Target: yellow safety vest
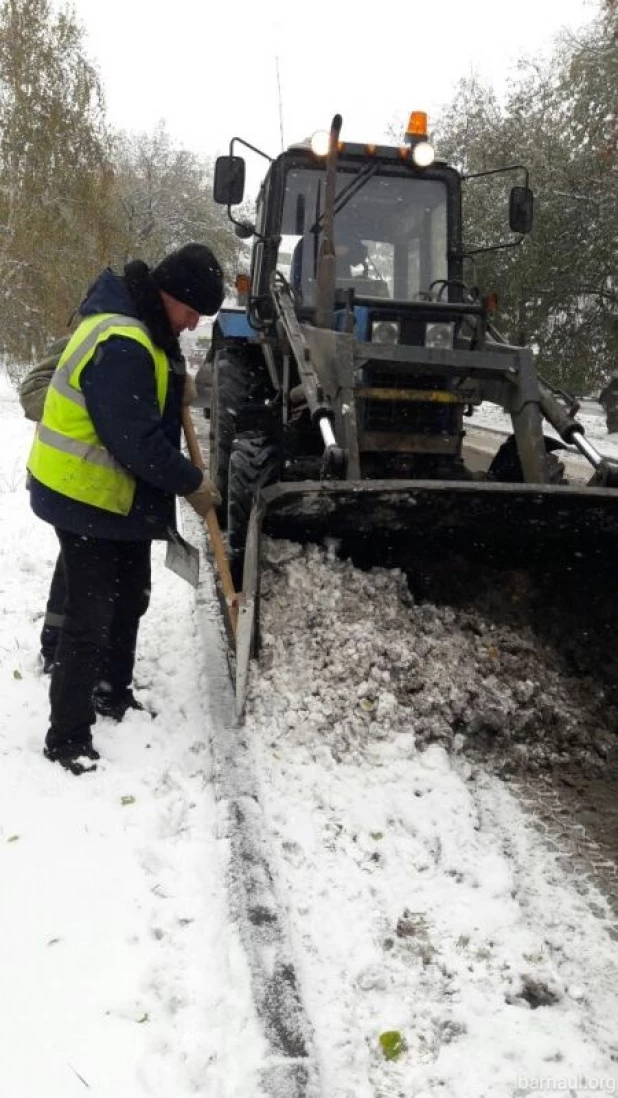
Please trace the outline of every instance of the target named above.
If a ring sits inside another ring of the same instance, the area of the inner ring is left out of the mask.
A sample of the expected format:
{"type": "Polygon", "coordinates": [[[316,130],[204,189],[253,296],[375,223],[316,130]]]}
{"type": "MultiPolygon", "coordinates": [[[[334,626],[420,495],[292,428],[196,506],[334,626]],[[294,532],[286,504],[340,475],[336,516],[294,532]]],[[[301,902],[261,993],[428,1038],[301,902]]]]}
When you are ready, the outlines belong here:
{"type": "Polygon", "coordinates": [[[147,349],[153,359],[158,403],[162,414],[167,394],[169,365],[166,354],[154,344],[146,326],[139,320],[119,314],[98,314],[82,321],[62,354],[48,390],[41,422],[38,426],[28,461],[28,468],[34,477],[44,485],[72,499],[122,515],[129,514],[135,494],[135,478],[115,460],[99,439],[87,410],[80,379],[82,371],[100,345],[113,336],[134,340],[147,349]]]}

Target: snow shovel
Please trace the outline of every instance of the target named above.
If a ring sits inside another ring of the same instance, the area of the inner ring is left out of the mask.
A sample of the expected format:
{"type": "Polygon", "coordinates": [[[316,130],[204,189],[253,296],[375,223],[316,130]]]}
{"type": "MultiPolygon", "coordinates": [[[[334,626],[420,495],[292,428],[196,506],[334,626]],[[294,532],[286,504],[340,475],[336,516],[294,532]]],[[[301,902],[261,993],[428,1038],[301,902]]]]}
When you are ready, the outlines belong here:
{"type": "MultiPolygon", "coordinates": [[[[208,512],[204,521],[213,551],[226,605],[229,625],[234,639],[237,631],[239,595],[235,591],[228,561],[215,509],[211,508],[208,512]]],[[[189,408],[185,404],[182,411],[182,423],[188,450],[192,462],[203,470],[205,466],[189,408]]]]}
{"type": "Polygon", "coordinates": [[[199,578],[199,552],[197,548],[186,541],[176,529],[168,527],[168,537],[165,561],[165,566],[197,589],[199,578]]]}

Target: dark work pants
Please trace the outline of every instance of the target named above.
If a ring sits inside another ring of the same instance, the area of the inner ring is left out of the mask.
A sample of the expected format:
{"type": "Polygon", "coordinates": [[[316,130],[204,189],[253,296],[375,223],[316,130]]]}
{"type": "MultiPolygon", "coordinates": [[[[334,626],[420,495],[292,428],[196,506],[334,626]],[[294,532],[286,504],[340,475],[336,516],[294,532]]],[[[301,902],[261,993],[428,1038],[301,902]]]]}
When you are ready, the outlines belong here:
{"type": "Polygon", "coordinates": [[[48,597],[43,627],[40,638],[41,652],[45,660],[54,660],[61,628],[63,624],[66,587],[62,554],[59,552],[51,582],[48,597]]]}
{"type": "Polygon", "coordinates": [[[100,686],[119,696],[132,684],[139,620],[148,607],[151,581],[150,565],[151,545],[149,541],[120,541],[83,537],[58,530],[66,582],[66,597],[63,626],[60,634],[50,687],[51,721],[46,741],[48,748],[91,743],[91,725],[96,719],[93,703],[94,688],[100,686]]]}

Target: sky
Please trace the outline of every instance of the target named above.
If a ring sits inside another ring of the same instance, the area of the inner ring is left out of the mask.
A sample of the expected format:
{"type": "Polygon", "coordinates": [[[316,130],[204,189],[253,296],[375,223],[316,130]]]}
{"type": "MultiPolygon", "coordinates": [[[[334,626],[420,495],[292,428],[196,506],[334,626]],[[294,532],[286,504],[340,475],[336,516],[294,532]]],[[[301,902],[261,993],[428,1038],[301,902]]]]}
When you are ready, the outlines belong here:
{"type": "MultiPolygon", "coordinates": [[[[354,141],[381,141],[390,124],[402,125],[411,110],[427,110],[431,119],[450,98],[455,82],[475,70],[501,91],[519,58],[543,50],[562,27],[576,29],[591,18],[595,9],[592,0],[561,0],[560,4],[521,0],[515,5],[499,0],[476,11],[456,0],[433,4],[405,4],[399,0],[381,0],[372,17],[369,9],[317,0],[307,5],[239,0],[232,7],[195,0],[175,0],[173,5],[153,4],[148,0],[73,0],[74,10],[87,31],[87,52],[100,68],[107,99],[109,118],[115,126],[133,131],[152,131],[162,118],[177,142],[199,153],[215,155],[227,152],[231,136],[241,136],[274,157],[284,146],[303,139],[318,129],[327,129],[335,112],[343,114],[342,138],[354,141]]],[[[249,186],[257,185],[265,161],[247,165],[249,186]]]]}
{"type": "MultiPolygon", "coordinates": [[[[407,676],[424,643],[423,672],[439,683],[444,675],[429,642],[444,652],[443,619],[426,609],[408,634],[397,625],[404,611],[400,574],[356,572],[315,547],[307,553],[284,542],[271,545],[262,670],[254,668],[244,734],[225,723],[224,708],[231,700],[212,576],[205,558],[199,594],[164,568],[161,545],[154,551],[153,600],[140,632],[135,691],[158,715],[131,712],[120,726],[99,718],[94,737],[102,756],[96,772],[77,778],[43,758],[48,681],[38,669],[38,634],[57,547],[52,528],[33,517],[23,479],[32,431],[4,374],[0,373],[0,607],[0,973],[0,1094],[18,1098],[210,1098],[290,1098],[291,1090],[272,1084],[281,1068],[255,1014],[249,949],[241,933],[230,883],[238,880],[230,804],[247,805],[239,758],[255,773],[257,800],[250,798],[252,824],[268,847],[310,1030],[310,1064],[328,1098],[514,1098],[541,1093],[618,1094],[618,965],[610,911],[593,883],[545,842],[508,785],[436,744],[417,747],[405,708],[397,704],[385,654],[396,648],[407,676]],[[397,1060],[384,1059],[379,1036],[390,1031],[403,1039],[397,1060]]],[[[534,676],[549,697],[556,674],[542,652],[532,653],[534,676]]],[[[590,438],[610,453],[603,418],[595,408],[585,420],[590,438]]],[[[452,653],[467,658],[472,636],[483,642],[483,631],[467,629],[462,643],[453,629],[452,653]]],[[[455,691],[470,667],[456,665],[448,686],[455,691]]],[[[199,541],[198,521],[189,514],[184,535],[199,541]]]]}

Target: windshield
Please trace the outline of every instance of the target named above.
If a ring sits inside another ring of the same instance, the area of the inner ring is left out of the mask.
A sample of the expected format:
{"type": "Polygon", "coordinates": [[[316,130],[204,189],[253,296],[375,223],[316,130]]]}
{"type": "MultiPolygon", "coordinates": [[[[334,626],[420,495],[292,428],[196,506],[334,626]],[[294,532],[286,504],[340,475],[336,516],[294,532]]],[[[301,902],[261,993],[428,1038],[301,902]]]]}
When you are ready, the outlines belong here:
{"type": "MultiPolygon", "coordinates": [[[[367,165],[356,167],[340,166],[337,174],[334,231],[337,260],[337,286],[342,289],[353,287],[359,296],[414,301],[428,291],[432,281],[447,278],[447,191],[444,183],[412,175],[400,176],[376,173],[358,181],[358,190],[354,185],[356,178],[364,175],[367,165]]],[[[315,306],[315,284],[318,258],[322,237],[322,216],[324,208],[325,172],[300,168],[289,171],[286,181],[278,265],[289,280],[303,305],[315,306]]]]}

